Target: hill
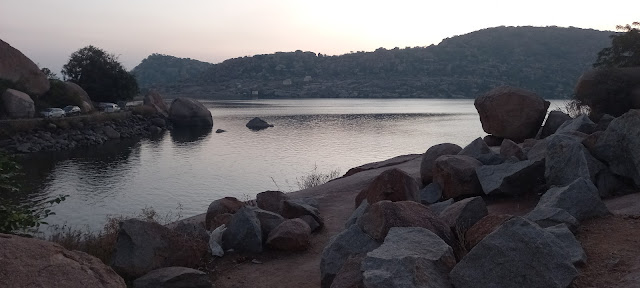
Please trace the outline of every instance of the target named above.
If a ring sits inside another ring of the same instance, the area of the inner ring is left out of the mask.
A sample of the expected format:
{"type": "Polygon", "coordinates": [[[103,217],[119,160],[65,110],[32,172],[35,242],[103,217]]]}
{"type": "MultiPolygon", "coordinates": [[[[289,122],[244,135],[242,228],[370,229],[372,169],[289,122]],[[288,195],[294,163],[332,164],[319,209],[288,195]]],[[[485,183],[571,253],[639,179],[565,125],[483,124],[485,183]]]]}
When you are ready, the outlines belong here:
{"type": "MultiPolygon", "coordinates": [[[[380,48],[372,52],[361,51],[337,56],[327,56],[319,53],[298,51],[292,52],[283,52],[230,59],[208,67],[200,73],[190,70],[189,77],[179,77],[179,81],[165,82],[154,82],[159,90],[170,96],[181,95],[211,99],[230,98],[251,98],[361,97],[372,98],[473,98],[497,85],[512,85],[534,91],[546,98],[570,98],[577,79],[595,61],[597,52],[609,45],[612,32],[575,28],[545,27],[495,27],[445,39],[437,45],[388,49],[380,48]]],[[[144,62],[136,68],[142,87],[145,88],[147,68],[144,62]]],[[[159,78],[170,65],[158,64],[154,69],[159,78]]]]}
{"type": "Polygon", "coordinates": [[[136,78],[140,87],[147,88],[155,86],[162,86],[174,84],[191,78],[198,77],[203,72],[212,66],[213,64],[188,58],[179,58],[167,55],[159,54],[152,54],[145,59],[131,71],[136,78]]]}

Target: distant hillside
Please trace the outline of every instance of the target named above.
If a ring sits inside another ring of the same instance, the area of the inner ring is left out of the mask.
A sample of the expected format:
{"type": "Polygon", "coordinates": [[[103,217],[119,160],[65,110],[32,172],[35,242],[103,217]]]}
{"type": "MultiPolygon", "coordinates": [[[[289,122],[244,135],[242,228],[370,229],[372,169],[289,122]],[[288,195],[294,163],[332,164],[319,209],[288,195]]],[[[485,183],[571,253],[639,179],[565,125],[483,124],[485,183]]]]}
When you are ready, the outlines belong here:
{"type": "MultiPolygon", "coordinates": [[[[230,59],[187,77],[175,78],[181,81],[165,82],[159,86],[162,92],[171,96],[182,95],[205,98],[248,98],[252,97],[269,98],[334,97],[399,98],[415,97],[444,98],[473,98],[497,85],[505,84],[516,86],[534,91],[546,98],[569,98],[577,79],[595,61],[597,52],[609,45],[612,32],[573,28],[545,27],[495,27],[445,39],[438,45],[388,50],[380,48],[372,52],[359,52],[337,56],[331,56],[301,51],[261,55],[230,59]]],[[[158,80],[164,72],[169,65],[157,65],[154,69],[158,80]]],[[[141,79],[149,83],[142,75],[146,75],[145,61],[136,68],[141,79]]]]}
{"type": "Polygon", "coordinates": [[[178,83],[186,79],[198,77],[206,70],[213,66],[213,64],[188,58],[179,58],[167,55],[157,54],[152,54],[145,59],[138,65],[132,71],[136,78],[140,87],[147,88],[155,86],[164,86],[178,83]]]}

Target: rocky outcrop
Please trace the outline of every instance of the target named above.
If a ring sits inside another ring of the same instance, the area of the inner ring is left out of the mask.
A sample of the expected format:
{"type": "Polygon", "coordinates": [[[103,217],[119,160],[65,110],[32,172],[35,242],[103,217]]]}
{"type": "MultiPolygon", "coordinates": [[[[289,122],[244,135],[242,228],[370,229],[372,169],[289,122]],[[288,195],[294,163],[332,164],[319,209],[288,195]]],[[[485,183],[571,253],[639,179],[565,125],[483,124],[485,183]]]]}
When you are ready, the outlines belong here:
{"type": "Polygon", "coordinates": [[[30,96],[22,92],[12,89],[8,89],[1,94],[0,102],[3,104],[4,111],[7,117],[12,118],[33,118],[35,114],[35,106],[33,101],[30,96]]]}
{"type": "Polygon", "coordinates": [[[448,225],[442,221],[440,217],[432,212],[429,208],[421,204],[411,201],[389,202],[391,201],[382,201],[371,205],[357,221],[357,225],[368,235],[378,241],[383,241],[391,227],[421,227],[430,230],[441,238],[451,246],[454,242],[454,238],[448,225]]]}
{"type": "Polygon", "coordinates": [[[93,103],[88,94],[83,88],[76,84],[72,82],[67,81],[63,83],[64,91],[65,95],[68,95],[68,99],[74,99],[73,103],[68,103],[68,105],[74,105],[80,107],[83,113],[87,113],[91,112],[95,110],[93,103]]]}
{"type": "Polygon", "coordinates": [[[95,287],[114,288],[118,287],[122,288],[126,287],[125,281],[112,269],[96,258],[83,252],[77,251],[70,251],[57,244],[51,242],[5,234],[0,234],[0,282],[0,287],[63,287],[74,288],[95,287]]]}
{"type": "Polygon", "coordinates": [[[286,194],[280,191],[267,191],[256,194],[256,203],[259,208],[276,213],[280,213],[282,209],[283,201],[289,199],[286,194]]]}
{"type": "Polygon", "coordinates": [[[495,231],[488,235],[473,248],[453,269],[450,274],[451,281],[455,287],[519,287],[547,288],[552,287],[568,287],[578,274],[571,253],[566,250],[566,246],[552,233],[521,217],[515,217],[503,224],[495,231]]]}
{"type": "Polygon", "coordinates": [[[5,42],[0,39],[0,79],[4,79],[15,83],[18,88],[34,96],[38,96],[47,92],[50,88],[50,84],[45,74],[39,69],[37,65],[22,53],[5,42]]]}
{"type": "Polygon", "coordinates": [[[590,180],[583,178],[579,178],[566,186],[558,187],[554,187],[548,190],[540,199],[535,209],[547,207],[559,208],[565,210],[579,221],[582,221],[591,218],[609,215],[610,213],[600,198],[597,188],[592,184],[590,180]]]}
{"type": "Polygon", "coordinates": [[[302,220],[297,218],[295,219],[289,219],[284,221],[271,231],[266,242],[270,247],[278,250],[289,251],[303,251],[308,249],[310,244],[310,238],[311,230],[308,224],[302,220]]]}
{"type": "Polygon", "coordinates": [[[419,192],[418,184],[413,177],[410,176],[401,170],[395,168],[384,171],[378,176],[364,189],[356,196],[355,201],[356,209],[365,198],[370,205],[384,200],[395,201],[419,201],[419,192]]]}
{"type": "Polygon", "coordinates": [[[368,288],[379,287],[451,287],[448,274],[456,263],[452,248],[439,237],[427,229],[417,227],[392,228],[389,232],[381,246],[367,254],[361,265],[364,286],[368,288]]]}
{"type": "Polygon", "coordinates": [[[245,204],[234,197],[223,197],[225,198],[218,199],[212,202],[208,207],[205,219],[205,226],[207,230],[212,230],[221,225],[220,221],[215,221],[216,217],[223,214],[233,214],[237,212],[241,208],[245,206],[245,204]]]}
{"type": "Polygon", "coordinates": [[[169,118],[175,126],[201,128],[209,128],[213,126],[213,121],[211,113],[203,104],[196,100],[188,98],[178,98],[173,101],[169,110],[169,118]]]}
{"type": "Polygon", "coordinates": [[[588,179],[594,182],[598,173],[606,166],[591,155],[581,142],[563,134],[557,134],[546,138],[545,177],[547,185],[557,185],[561,186],[566,185],[581,177],[588,179]]]}
{"type": "Polygon", "coordinates": [[[256,118],[251,119],[245,126],[250,129],[255,131],[260,130],[262,130],[270,127],[274,127],[275,126],[270,124],[258,117],[254,117],[256,118]]]}
{"type": "Polygon", "coordinates": [[[474,104],[480,116],[480,121],[485,132],[499,137],[513,140],[517,142],[521,142],[525,139],[534,137],[538,131],[546,115],[550,103],[532,92],[513,87],[501,86],[494,89],[479,97],[475,100],[474,104]]]}
{"type": "Polygon", "coordinates": [[[261,226],[256,214],[250,207],[242,207],[233,215],[226,230],[224,232],[222,238],[222,246],[226,249],[233,249],[240,252],[259,253],[263,251],[262,242],[263,244],[261,226]]]}
{"type": "Polygon", "coordinates": [[[528,193],[535,190],[537,186],[544,183],[544,162],[538,161],[526,160],[513,163],[506,163],[498,165],[489,165],[481,166],[476,168],[476,173],[483,191],[488,195],[494,195],[498,194],[507,195],[519,195],[528,193]]]}
{"type": "Polygon", "coordinates": [[[375,240],[361,230],[358,225],[353,225],[331,238],[325,247],[322,253],[320,265],[321,279],[321,288],[330,288],[334,279],[349,257],[369,252],[380,246],[380,243],[375,240]]]}
{"type": "Polygon", "coordinates": [[[462,196],[472,196],[481,195],[482,191],[476,172],[476,168],[482,166],[481,162],[469,156],[459,155],[445,155],[437,158],[434,168],[434,182],[438,184],[441,188],[445,199],[452,198],[456,198],[462,196]]]}
{"type": "Polygon", "coordinates": [[[431,147],[423,154],[421,163],[420,168],[421,181],[423,186],[427,185],[433,181],[433,171],[436,159],[441,156],[446,155],[455,155],[459,153],[462,149],[461,147],[455,144],[449,143],[442,143],[431,147]]]}
{"type": "Polygon", "coordinates": [[[640,187],[640,110],[632,110],[628,112],[612,121],[604,132],[599,138],[595,146],[595,156],[607,163],[612,173],[632,179],[636,187],[640,187]]]}
{"type": "Polygon", "coordinates": [[[144,96],[143,101],[143,105],[151,107],[159,114],[166,118],[169,114],[169,109],[160,93],[154,90],[151,90],[144,96]]]}
{"type": "Polygon", "coordinates": [[[205,272],[185,267],[167,267],[151,271],[133,282],[133,288],[183,288],[187,287],[192,288],[212,288],[213,286],[209,279],[209,277],[205,272]]]}

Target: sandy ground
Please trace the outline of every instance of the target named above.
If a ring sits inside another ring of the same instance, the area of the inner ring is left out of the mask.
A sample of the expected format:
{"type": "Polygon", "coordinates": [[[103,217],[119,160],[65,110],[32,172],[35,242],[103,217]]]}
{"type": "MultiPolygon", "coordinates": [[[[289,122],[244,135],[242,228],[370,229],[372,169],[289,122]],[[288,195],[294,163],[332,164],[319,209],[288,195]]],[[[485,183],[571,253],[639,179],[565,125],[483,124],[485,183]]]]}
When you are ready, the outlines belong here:
{"type": "MultiPolygon", "coordinates": [[[[319,201],[321,215],[325,221],[325,227],[319,232],[313,235],[310,250],[300,253],[289,253],[270,251],[257,255],[228,255],[211,263],[213,281],[216,288],[239,288],[243,287],[282,288],[320,287],[320,271],[319,266],[322,250],[330,238],[344,229],[344,224],[355,208],[354,199],[358,192],[385,169],[398,168],[419,180],[420,155],[406,155],[368,166],[371,170],[363,171],[348,177],[337,179],[321,186],[295,192],[289,194],[291,198],[306,197],[314,197],[319,201]]],[[[640,194],[634,194],[606,201],[607,206],[616,215],[609,217],[584,222],[577,236],[583,245],[588,257],[587,264],[581,268],[581,274],[572,286],[577,288],[598,287],[640,287],[640,194]]],[[[488,203],[489,213],[506,213],[516,215],[523,215],[532,209],[537,201],[537,197],[530,198],[493,200],[488,203]]],[[[204,214],[189,219],[193,221],[204,221],[204,214]]]]}

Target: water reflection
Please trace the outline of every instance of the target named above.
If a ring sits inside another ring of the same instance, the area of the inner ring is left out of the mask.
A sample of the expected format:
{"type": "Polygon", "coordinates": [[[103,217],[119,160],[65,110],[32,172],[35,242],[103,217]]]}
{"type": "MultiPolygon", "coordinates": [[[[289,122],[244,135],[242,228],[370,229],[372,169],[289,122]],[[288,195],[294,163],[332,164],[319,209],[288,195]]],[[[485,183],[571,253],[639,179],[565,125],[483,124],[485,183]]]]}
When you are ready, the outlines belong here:
{"type": "Polygon", "coordinates": [[[196,127],[191,128],[183,127],[175,128],[169,132],[174,143],[179,144],[196,144],[207,137],[212,132],[212,127],[204,128],[200,127],[196,128],[196,127]]]}

